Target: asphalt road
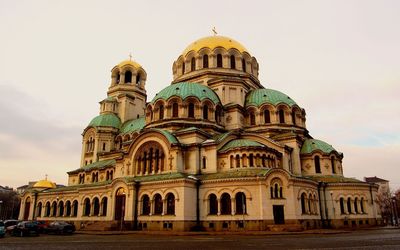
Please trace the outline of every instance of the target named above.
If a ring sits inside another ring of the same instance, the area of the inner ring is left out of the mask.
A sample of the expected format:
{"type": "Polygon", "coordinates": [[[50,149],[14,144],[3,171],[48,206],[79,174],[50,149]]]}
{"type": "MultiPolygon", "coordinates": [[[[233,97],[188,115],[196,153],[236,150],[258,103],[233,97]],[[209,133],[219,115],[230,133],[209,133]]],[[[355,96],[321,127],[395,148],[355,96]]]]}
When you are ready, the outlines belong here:
{"type": "Polygon", "coordinates": [[[400,249],[400,229],[378,229],[376,230],[364,230],[345,233],[333,234],[300,234],[278,235],[201,235],[179,236],[131,234],[121,235],[95,235],[79,234],[62,236],[56,235],[42,235],[38,237],[27,237],[21,238],[8,236],[4,238],[0,238],[0,249],[39,249],[43,250],[58,249],[94,249],[98,250],[103,249],[210,249],[400,249]]]}

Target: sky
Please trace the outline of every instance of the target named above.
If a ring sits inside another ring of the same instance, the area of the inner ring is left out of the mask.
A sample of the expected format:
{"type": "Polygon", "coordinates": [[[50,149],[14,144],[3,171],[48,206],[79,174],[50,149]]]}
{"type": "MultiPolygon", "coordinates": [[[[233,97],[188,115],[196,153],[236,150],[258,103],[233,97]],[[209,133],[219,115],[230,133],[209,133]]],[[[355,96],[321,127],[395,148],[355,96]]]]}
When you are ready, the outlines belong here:
{"type": "Polygon", "coordinates": [[[307,128],[313,137],[330,143],[336,150],[344,153],[343,165],[345,176],[361,179],[366,176],[376,176],[389,180],[393,189],[400,188],[399,160],[400,152],[400,8],[400,1],[307,0],[252,1],[223,0],[181,1],[122,1],[56,0],[42,1],[0,0],[0,185],[15,187],[46,178],[61,184],[67,184],[67,171],[79,168],[83,129],[99,112],[99,101],[105,98],[111,79],[110,70],[118,63],[129,58],[129,53],[147,72],[146,88],[149,100],[172,81],[172,64],[190,43],[202,37],[212,35],[212,28],[216,27],[218,34],[230,37],[243,44],[259,63],[259,78],[263,86],[284,92],[306,110],[307,128]]]}

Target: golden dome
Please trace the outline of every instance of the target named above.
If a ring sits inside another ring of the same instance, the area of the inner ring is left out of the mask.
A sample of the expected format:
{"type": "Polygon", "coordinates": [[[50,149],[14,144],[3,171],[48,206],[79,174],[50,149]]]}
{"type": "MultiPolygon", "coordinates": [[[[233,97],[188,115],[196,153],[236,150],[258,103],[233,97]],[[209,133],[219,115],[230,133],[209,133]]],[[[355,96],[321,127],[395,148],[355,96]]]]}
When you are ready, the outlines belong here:
{"type": "Polygon", "coordinates": [[[229,49],[233,48],[237,49],[241,53],[245,51],[248,52],[246,48],[241,44],[233,39],[223,36],[209,36],[197,40],[191,44],[184,50],[182,54],[185,55],[191,51],[193,51],[197,52],[201,49],[206,47],[211,49],[212,50],[218,47],[222,47],[228,50],[229,49]]]}
{"type": "Polygon", "coordinates": [[[47,180],[47,178],[43,180],[41,180],[37,182],[32,186],[35,188],[56,188],[56,184],[52,182],[47,180]]]}
{"type": "Polygon", "coordinates": [[[118,64],[118,67],[121,68],[127,65],[130,65],[138,69],[141,68],[141,65],[134,61],[130,60],[125,60],[118,64]]]}

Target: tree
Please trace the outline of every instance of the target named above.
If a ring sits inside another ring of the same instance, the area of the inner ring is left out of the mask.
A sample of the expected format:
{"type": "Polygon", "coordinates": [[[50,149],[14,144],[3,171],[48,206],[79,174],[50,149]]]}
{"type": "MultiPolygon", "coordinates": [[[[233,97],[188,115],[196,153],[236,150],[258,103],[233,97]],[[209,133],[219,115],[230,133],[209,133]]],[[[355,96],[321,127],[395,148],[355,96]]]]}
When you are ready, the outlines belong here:
{"type": "Polygon", "coordinates": [[[20,204],[20,200],[19,196],[15,191],[11,190],[10,191],[6,191],[0,192],[0,220],[13,219],[17,219],[18,217],[19,210],[20,204]]]}

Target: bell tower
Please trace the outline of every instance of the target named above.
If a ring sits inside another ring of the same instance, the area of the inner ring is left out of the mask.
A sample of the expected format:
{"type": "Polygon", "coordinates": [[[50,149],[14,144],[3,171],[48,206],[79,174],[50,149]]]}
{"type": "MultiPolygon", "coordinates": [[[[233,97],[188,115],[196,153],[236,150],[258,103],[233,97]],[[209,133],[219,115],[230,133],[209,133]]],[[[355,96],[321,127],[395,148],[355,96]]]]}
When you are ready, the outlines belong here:
{"type": "Polygon", "coordinates": [[[111,84],[108,90],[107,94],[109,98],[114,98],[117,102],[117,108],[116,112],[123,123],[128,120],[135,119],[145,115],[145,110],[147,94],[146,95],[145,84],[147,76],[146,72],[141,65],[134,61],[132,61],[130,55],[130,59],[122,62],[115,66],[111,71],[111,84]]]}

